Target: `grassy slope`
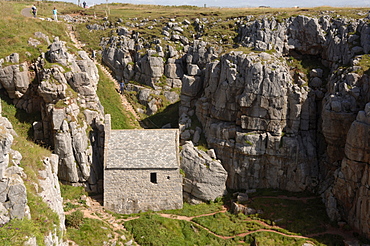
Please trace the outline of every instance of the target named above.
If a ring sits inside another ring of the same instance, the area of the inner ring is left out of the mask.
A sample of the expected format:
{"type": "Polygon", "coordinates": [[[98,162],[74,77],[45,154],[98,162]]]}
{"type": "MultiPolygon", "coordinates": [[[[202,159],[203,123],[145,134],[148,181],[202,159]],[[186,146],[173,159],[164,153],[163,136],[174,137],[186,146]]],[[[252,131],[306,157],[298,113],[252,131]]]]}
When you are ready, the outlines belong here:
{"type": "Polygon", "coordinates": [[[126,222],[125,226],[127,230],[134,234],[135,240],[141,245],[182,245],[236,245],[236,243],[231,240],[223,240],[218,238],[189,222],[164,218],[155,214],[146,214],[138,219],[126,222]]]}
{"type": "Polygon", "coordinates": [[[115,89],[114,82],[108,79],[106,75],[99,69],[99,75],[100,79],[99,81],[97,93],[100,100],[103,106],[104,106],[104,110],[106,114],[111,114],[111,119],[112,129],[126,129],[141,128],[137,122],[132,114],[123,108],[120,96],[115,89]]]}
{"type": "Polygon", "coordinates": [[[28,139],[31,131],[32,123],[37,117],[37,115],[30,115],[21,110],[15,108],[2,93],[1,95],[2,115],[8,118],[12,123],[14,129],[18,135],[14,139],[12,149],[20,152],[23,156],[20,164],[27,176],[24,180],[27,190],[28,198],[28,202],[31,212],[31,220],[24,219],[22,220],[12,220],[11,222],[0,228],[0,238],[2,241],[3,245],[19,245],[25,240],[25,236],[36,236],[37,240],[40,245],[43,245],[43,236],[54,228],[53,224],[59,224],[58,216],[53,212],[47,206],[37,194],[34,184],[38,184],[37,171],[43,169],[42,158],[52,155],[50,151],[37,145],[28,139]]]}
{"type": "Polygon", "coordinates": [[[2,58],[13,53],[19,53],[21,61],[35,59],[40,53],[39,48],[44,52],[46,51],[47,45],[45,41],[41,39],[39,41],[43,44],[39,47],[35,48],[30,46],[27,42],[30,37],[34,38],[36,37],[32,35],[36,32],[41,32],[49,36],[50,41],[52,41],[54,36],[59,36],[61,40],[69,41],[66,32],[66,26],[62,23],[43,21],[32,18],[28,18],[20,15],[22,9],[26,7],[30,7],[32,3],[22,2],[12,2],[0,1],[0,8],[2,11],[2,15],[0,19],[0,44],[0,57],[2,58]],[[30,52],[31,57],[26,56],[26,52],[30,52]]]}

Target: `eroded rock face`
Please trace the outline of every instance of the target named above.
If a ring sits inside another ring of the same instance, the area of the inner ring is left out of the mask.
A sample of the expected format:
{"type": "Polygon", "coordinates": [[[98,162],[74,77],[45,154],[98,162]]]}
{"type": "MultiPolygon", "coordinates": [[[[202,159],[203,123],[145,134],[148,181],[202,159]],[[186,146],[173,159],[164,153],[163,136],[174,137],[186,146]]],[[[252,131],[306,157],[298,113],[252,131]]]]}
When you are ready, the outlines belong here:
{"type": "Polygon", "coordinates": [[[13,142],[13,136],[14,132],[10,123],[7,118],[1,116],[0,113],[0,195],[0,224],[8,223],[12,219],[30,218],[30,211],[27,202],[27,196],[26,189],[22,177],[25,177],[25,173],[23,172],[23,168],[19,167],[22,157],[20,153],[11,149],[11,146],[13,142]]]}
{"type": "MultiPolygon", "coordinates": [[[[60,231],[65,231],[65,215],[63,207],[63,197],[62,199],[61,194],[58,176],[58,165],[59,159],[58,155],[54,154],[44,159],[43,162],[45,169],[38,172],[41,178],[39,180],[39,184],[41,189],[39,189],[40,193],[39,193],[43,200],[52,210],[58,214],[60,222],[59,227],[60,231]]],[[[60,238],[60,244],[62,241],[60,238]]]]}
{"type": "MultiPolygon", "coordinates": [[[[370,199],[369,187],[370,181],[370,169],[369,171],[370,163],[370,147],[368,143],[370,128],[370,103],[367,103],[364,111],[359,111],[356,118],[352,123],[347,134],[345,145],[345,156],[341,161],[341,165],[335,174],[335,181],[332,189],[326,192],[326,196],[331,196],[335,197],[335,201],[345,214],[350,225],[356,228],[364,234],[369,235],[370,224],[368,218],[370,199]]],[[[332,214],[332,217],[338,216],[334,209],[329,210],[329,214],[332,214]]]]}
{"type": "MultiPolygon", "coordinates": [[[[151,42],[128,34],[103,41],[103,59],[120,79],[140,81],[155,88],[159,83],[158,76],[164,71],[166,88],[181,87],[181,100],[179,125],[181,133],[181,144],[192,139],[196,144],[203,133],[210,148],[214,149],[223,166],[228,172],[227,187],[235,189],[266,188],[277,188],[295,191],[309,190],[318,191],[322,194],[331,218],[348,220],[365,234],[370,236],[363,228],[368,228],[363,216],[368,209],[360,204],[366,192],[353,187],[370,185],[362,175],[366,171],[368,134],[358,119],[370,99],[368,75],[362,71],[361,59],[367,59],[366,55],[370,49],[370,29],[366,19],[331,18],[325,14],[318,18],[303,16],[290,17],[284,20],[277,20],[273,18],[238,18],[235,23],[238,28],[238,45],[252,48],[256,53],[233,52],[220,56],[220,48],[202,41],[184,42],[183,51],[175,51],[172,46],[158,47],[161,41],[151,42]],[[319,65],[306,74],[297,70],[289,56],[299,60],[305,56],[319,65]],[[149,70],[147,57],[167,57],[163,70],[158,68],[159,62],[149,70]],[[138,54],[141,48],[157,45],[155,49],[148,50],[147,54],[138,54]],[[141,75],[152,76],[154,67],[158,72],[152,79],[141,75]],[[365,146],[360,146],[355,139],[361,139],[365,146]],[[347,182],[352,185],[342,194],[347,182]],[[356,209],[349,204],[358,204],[356,209]],[[361,138],[355,137],[362,133],[361,138]],[[199,119],[201,128],[197,123],[199,119]]],[[[181,28],[176,34],[170,35],[176,25],[172,23],[163,28],[164,40],[180,41],[181,28]]],[[[207,20],[196,19],[193,24],[196,31],[194,38],[202,36],[207,20]]]]}
{"type": "MultiPolygon", "coordinates": [[[[27,191],[23,180],[27,179],[27,175],[23,172],[23,168],[19,166],[22,161],[22,155],[18,152],[11,149],[13,141],[13,135],[16,134],[7,118],[1,116],[1,102],[0,105],[0,224],[2,225],[7,223],[13,219],[24,219],[22,218],[32,219],[29,206],[28,207],[27,191]]],[[[52,157],[44,159],[45,170],[39,171],[39,177],[38,184],[34,183],[34,188],[39,191],[39,195],[50,208],[59,215],[60,224],[56,225],[62,234],[50,230],[49,235],[45,236],[45,245],[67,245],[62,236],[65,231],[65,217],[63,207],[63,199],[62,199],[57,175],[58,169],[58,155],[52,155],[52,157]]],[[[34,243],[29,245],[36,245],[36,237],[34,243]]]]}
{"type": "Polygon", "coordinates": [[[191,203],[196,203],[200,201],[212,201],[224,195],[226,191],[225,183],[227,178],[227,173],[218,160],[212,158],[205,152],[194,147],[193,143],[189,141],[184,144],[180,153],[180,168],[185,172],[184,183],[184,194],[185,200],[191,203]]]}
{"type": "Polygon", "coordinates": [[[202,123],[209,147],[214,148],[223,165],[229,174],[227,186],[233,189],[266,188],[271,187],[296,191],[310,189],[316,185],[316,181],[319,177],[317,162],[315,134],[316,128],[315,124],[310,124],[317,117],[309,111],[309,107],[315,107],[315,95],[309,95],[309,89],[295,84],[285,63],[280,61],[277,57],[264,53],[247,56],[235,53],[222,56],[219,62],[210,63],[205,70],[204,92],[196,104],[196,114],[202,123]]]}
{"type": "Polygon", "coordinates": [[[26,63],[4,67],[0,67],[0,82],[2,86],[13,100],[16,107],[23,109],[30,113],[40,111],[43,120],[34,123],[35,141],[47,144],[53,148],[55,153],[59,155],[59,178],[68,183],[86,183],[89,189],[96,191],[101,190],[102,168],[104,127],[102,123],[104,118],[104,110],[96,94],[99,77],[97,67],[84,51],[79,51],[77,55],[71,55],[66,48],[64,42],[56,38],[46,55],[49,62],[58,63],[49,68],[44,67],[45,62],[41,56],[35,63],[30,65],[31,71],[26,63]],[[68,66],[69,71],[65,72],[68,66]]]}

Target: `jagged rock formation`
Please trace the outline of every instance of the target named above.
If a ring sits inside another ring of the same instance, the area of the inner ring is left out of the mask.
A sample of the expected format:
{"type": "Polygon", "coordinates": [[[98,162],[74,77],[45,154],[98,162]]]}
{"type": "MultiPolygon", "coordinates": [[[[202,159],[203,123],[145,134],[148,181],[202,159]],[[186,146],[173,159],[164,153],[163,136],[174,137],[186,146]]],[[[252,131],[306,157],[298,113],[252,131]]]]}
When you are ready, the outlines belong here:
{"type": "Polygon", "coordinates": [[[64,42],[56,38],[45,55],[46,61],[41,57],[33,64],[21,63],[0,68],[0,83],[16,106],[30,113],[35,112],[41,112],[41,121],[34,122],[35,141],[51,146],[58,158],[58,175],[61,180],[74,184],[87,184],[87,188],[94,191],[100,190],[102,181],[102,165],[104,138],[103,109],[96,94],[97,85],[99,77],[97,67],[84,51],[79,51],[77,56],[68,53],[64,42]],[[47,62],[60,63],[47,68],[47,62]]]}
{"type": "Polygon", "coordinates": [[[203,86],[204,92],[196,104],[196,114],[203,125],[208,144],[211,148],[215,149],[229,175],[228,182],[228,187],[234,189],[243,189],[269,187],[298,191],[312,188],[318,176],[315,135],[315,125],[310,125],[310,121],[315,121],[315,115],[310,114],[309,110],[315,102],[308,97],[308,88],[300,87],[293,82],[285,62],[280,62],[276,56],[272,56],[265,53],[245,55],[233,53],[222,56],[220,60],[209,64],[206,69],[206,73],[203,86]]]}
{"type": "MultiPolygon", "coordinates": [[[[221,56],[218,46],[197,40],[177,43],[182,45],[182,51],[172,48],[171,42],[180,41],[181,30],[175,31],[174,27],[186,28],[188,24],[167,24],[163,29],[164,39],[171,44],[162,48],[160,39],[148,41],[126,30],[118,36],[103,41],[103,60],[112,70],[117,78],[125,80],[136,80],[157,90],[160,85],[164,91],[181,86],[180,126],[182,143],[194,139],[199,140],[199,133],[205,134],[209,148],[215,149],[217,156],[228,173],[227,187],[235,189],[266,188],[277,188],[295,191],[308,190],[320,192],[327,206],[329,216],[333,219],[343,219],[370,238],[369,225],[364,221],[369,212],[366,188],[370,185],[366,177],[366,168],[370,163],[367,155],[368,137],[365,133],[367,121],[365,106],[369,101],[369,76],[362,65],[362,60],[367,60],[370,49],[370,27],[366,19],[333,18],[324,14],[319,18],[298,16],[279,21],[273,17],[265,18],[239,18],[235,20],[238,27],[238,45],[252,49],[245,52],[230,52],[221,56]],[[303,73],[293,62],[306,58],[315,62],[308,73],[303,73]],[[194,115],[203,125],[194,131],[194,115]],[[149,49],[145,54],[141,53],[143,48],[149,49]],[[359,144],[359,134],[362,138],[359,144]]],[[[197,37],[201,37],[206,21],[194,21],[197,37]]]]}
{"type": "MultiPolygon", "coordinates": [[[[27,191],[23,180],[28,178],[24,172],[23,168],[19,166],[22,161],[22,155],[17,151],[11,149],[15,133],[11,124],[7,118],[1,116],[1,102],[0,104],[0,194],[0,225],[4,225],[13,219],[22,219],[24,218],[31,219],[31,215],[27,197],[27,191]]],[[[58,214],[60,224],[55,226],[59,228],[57,232],[54,227],[44,238],[45,245],[58,245],[63,246],[67,244],[62,237],[65,231],[65,219],[62,201],[57,174],[57,169],[58,159],[56,155],[52,155],[53,162],[48,158],[44,159],[45,170],[38,171],[41,178],[38,180],[38,184],[33,184],[44,201],[52,210],[58,214]],[[53,170],[50,166],[53,165],[53,170]],[[58,233],[58,231],[63,233],[58,233]]],[[[36,241],[36,237],[30,237],[25,244],[29,245],[37,245],[36,241]]]]}
{"type": "Polygon", "coordinates": [[[184,199],[190,203],[197,203],[200,201],[211,201],[226,194],[226,189],[225,182],[227,178],[227,173],[219,161],[215,159],[214,152],[212,152],[213,158],[207,153],[194,147],[193,142],[189,141],[182,146],[180,154],[181,163],[180,168],[185,172],[184,183],[184,199]]]}
{"type": "Polygon", "coordinates": [[[25,186],[22,177],[25,177],[23,170],[19,165],[23,156],[17,151],[11,149],[15,133],[11,124],[7,118],[1,116],[1,103],[0,105],[0,195],[0,224],[8,223],[12,219],[30,218],[30,211],[27,202],[27,195],[25,186]]]}

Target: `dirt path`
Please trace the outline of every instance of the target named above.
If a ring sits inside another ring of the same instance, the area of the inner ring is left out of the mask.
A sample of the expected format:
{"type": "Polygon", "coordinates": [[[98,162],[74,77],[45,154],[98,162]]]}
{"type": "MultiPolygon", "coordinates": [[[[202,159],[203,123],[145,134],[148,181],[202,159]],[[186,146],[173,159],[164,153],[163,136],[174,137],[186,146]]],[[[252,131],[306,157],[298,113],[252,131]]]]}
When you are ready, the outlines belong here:
{"type": "MultiPolygon", "coordinates": [[[[125,219],[119,219],[115,218],[112,214],[106,212],[101,204],[102,198],[101,196],[92,198],[88,197],[86,201],[87,208],[80,209],[83,213],[86,218],[96,219],[104,221],[110,224],[114,231],[114,239],[118,240],[119,234],[115,231],[120,230],[126,231],[124,226],[124,222],[137,219],[140,217],[132,217],[125,219]]],[[[288,237],[293,238],[297,238],[306,239],[308,242],[313,243],[308,239],[311,239],[307,236],[291,235],[279,232],[273,229],[279,227],[274,227],[267,224],[263,222],[255,220],[249,220],[260,224],[263,226],[268,227],[268,229],[260,229],[253,231],[249,231],[235,235],[231,236],[225,236],[217,234],[213,232],[209,229],[191,220],[198,217],[210,216],[219,213],[223,213],[227,212],[227,208],[223,206],[223,209],[219,211],[211,213],[203,214],[195,216],[183,216],[171,214],[159,213],[157,215],[167,218],[187,221],[192,223],[205,230],[209,233],[219,238],[224,239],[231,239],[237,237],[244,237],[251,234],[259,232],[270,232],[279,234],[288,237]]],[[[75,210],[72,210],[65,214],[67,215],[75,210]]],[[[329,233],[326,232],[322,234],[329,233]]]]}
{"type": "Polygon", "coordinates": [[[74,44],[75,47],[79,49],[82,49],[85,45],[86,44],[82,44],[77,38],[74,30],[73,25],[69,24],[66,24],[68,32],[67,33],[67,34],[71,39],[74,44]]]}
{"type": "MultiPolygon", "coordinates": [[[[76,48],[81,49],[86,45],[82,43],[77,39],[75,32],[73,28],[73,25],[69,24],[67,24],[66,23],[68,32],[67,33],[73,42],[76,48]]],[[[124,108],[131,113],[137,121],[140,121],[140,117],[129,102],[128,101],[125,95],[121,94],[120,95],[121,101],[124,108]]],[[[119,83],[103,65],[95,61],[95,63],[104,73],[110,80],[114,82],[115,87],[118,92],[119,90],[119,83]]]]}
{"type": "MultiPolygon", "coordinates": [[[[121,99],[123,107],[128,111],[133,114],[133,115],[137,121],[140,121],[140,118],[136,111],[135,111],[133,107],[128,101],[125,95],[124,94],[120,94],[121,99]]],[[[119,92],[119,84],[118,82],[105,67],[98,63],[96,63],[101,69],[108,78],[112,81],[113,81],[117,92],[118,90],[119,92]]]]}
{"type": "MultiPolygon", "coordinates": [[[[86,197],[86,207],[81,208],[73,209],[65,213],[66,215],[71,213],[78,209],[84,214],[84,218],[88,218],[103,221],[110,225],[113,231],[111,239],[109,241],[112,243],[116,242],[120,239],[125,240],[127,238],[117,231],[124,231],[127,236],[129,234],[124,226],[124,222],[131,220],[137,219],[140,217],[131,217],[127,219],[118,219],[114,217],[111,213],[107,213],[101,203],[103,199],[101,195],[93,197],[86,197]]],[[[133,245],[139,245],[134,240],[130,240],[133,245]]],[[[70,245],[75,245],[73,241],[69,241],[70,245]]]]}
{"type": "Polygon", "coordinates": [[[300,238],[309,240],[310,238],[308,237],[296,235],[291,235],[279,232],[275,230],[272,229],[275,228],[279,228],[277,227],[271,226],[261,221],[248,219],[248,221],[252,221],[269,228],[272,228],[270,229],[259,229],[254,231],[250,231],[238,234],[231,236],[225,236],[217,234],[213,232],[209,229],[194,221],[191,221],[195,218],[214,215],[214,214],[227,212],[226,206],[225,208],[224,206],[223,210],[216,212],[189,217],[185,216],[181,216],[172,214],[162,214],[164,213],[157,214],[163,217],[172,219],[183,220],[191,222],[202,228],[211,234],[219,238],[224,239],[231,239],[237,237],[244,237],[251,234],[258,232],[271,232],[279,234],[287,237],[296,238],[300,238]]]}
{"type": "Polygon", "coordinates": [[[31,7],[27,7],[29,8],[25,8],[21,10],[21,14],[26,17],[32,18],[33,16],[31,13],[31,7]]]}
{"type": "MultiPolygon", "coordinates": [[[[65,24],[67,25],[68,35],[70,37],[74,44],[76,48],[81,49],[86,45],[82,43],[77,39],[75,32],[73,28],[73,25],[69,24],[65,24]]],[[[121,94],[120,95],[121,101],[124,108],[131,113],[137,121],[141,121],[139,116],[132,106],[128,101],[125,95],[121,94]]],[[[104,73],[110,80],[114,82],[115,87],[118,92],[119,90],[119,83],[103,65],[95,61],[95,63],[104,73]]]]}

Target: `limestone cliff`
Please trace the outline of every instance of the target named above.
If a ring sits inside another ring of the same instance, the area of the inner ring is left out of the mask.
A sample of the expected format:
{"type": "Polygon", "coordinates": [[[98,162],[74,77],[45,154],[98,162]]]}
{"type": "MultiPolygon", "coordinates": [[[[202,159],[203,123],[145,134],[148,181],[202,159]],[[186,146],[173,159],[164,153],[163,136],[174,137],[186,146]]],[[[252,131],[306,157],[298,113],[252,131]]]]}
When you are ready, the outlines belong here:
{"type": "MultiPolygon", "coordinates": [[[[13,219],[37,219],[32,218],[30,208],[28,204],[28,200],[27,189],[24,182],[32,182],[32,186],[36,189],[36,192],[49,207],[54,212],[58,215],[59,224],[53,224],[49,232],[45,231],[44,242],[45,245],[58,245],[62,246],[67,245],[63,238],[65,231],[65,219],[62,202],[63,200],[60,193],[59,183],[57,175],[58,169],[58,158],[54,154],[51,158],[46,158],[43,162],[45,169],[38,172],[39,180],[32,180],[28,177],[21,166],[22,160],[22,154],[11,148],[14,140],[17,135],[8,119],[1,116],[1,102],[0,104],[0,194],[0,225],[2,227],[13,219]]],[[[26,241],[26,245],[37,245],[36,241],[36,237],[28,237],[26,241]]]]}
{"type": "Polygon", "coordinates": [[[88,189],[95,191],[101,190],[104,128],[102,123],[104,118],[103,108],[96,94],[97,85],[99,78],[97,67],[84,51],[80,51],[75,55],[68,53],[64,42],[56,38],[50,46],[45,58],[41,57],[35,62],[31,64],[25,63],[6,66],[0,68],[0,83],[14,103],[18,108],[23,109],[30,113],[41,112],[41,120],[33,124],[35,141],[51,147],[58,158],[58,175],[59,179],[71,184],[86,184],[88,189]]]}
{"type": "MultiPolygon", "coordinates": [[[[192,139],[196,145],[203,133],[209,148],[213,148],[228,174],[227,187],[232,189],[275,188],[297,191],[310,190],[321,194],[327,206],[329,216],[333,219],[343,219],[370,238],[369,226],[365,220],[369,212],[367,194],[368,182],[366,172],[370,163],[368,157],[367,113],[365,106],[369,101],[369,79],[365,64],[369,58],[370,44],[370,27],[366,19],[333,18],[323,13],[318,17],[298,16],[285,19],[240,17],[235,19],[238,34],[235,46],[245,51],[233,51],[225,53],[217,45],[183,36],[182,31],[191,23],[169,22],[164,24],[163,33],[167,45],[161,45],[161,39],[147,40],[124,28],[117,28],[118,35],[102,41],[104,62],[108,65],[119,80],[136,80],[162,93],[181,86],[180,126],[182,143],[192,139]],[[303,60],[312,62],[303,69],[297,63],[303,60]],[[195,125],[199,120],[202,127],[195,125]],[[180,45],[182,49],[174,49],[180,45]]],[[[193,38],[201,37],[204,24],[197,20],[193,24],[197,33],[193,38]]]]}

